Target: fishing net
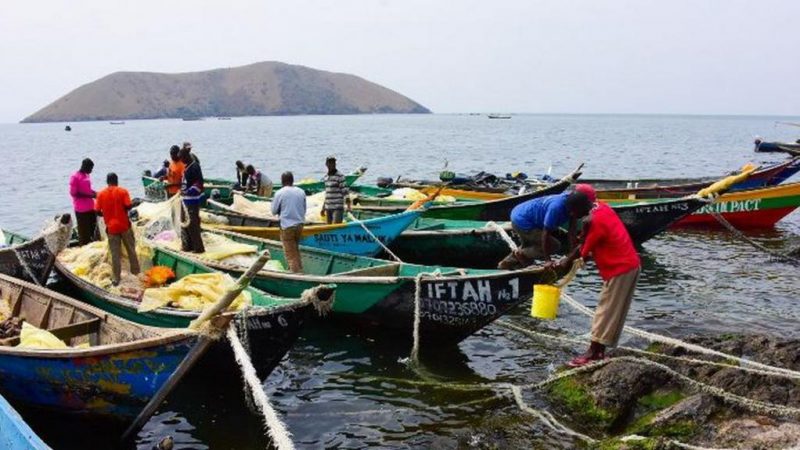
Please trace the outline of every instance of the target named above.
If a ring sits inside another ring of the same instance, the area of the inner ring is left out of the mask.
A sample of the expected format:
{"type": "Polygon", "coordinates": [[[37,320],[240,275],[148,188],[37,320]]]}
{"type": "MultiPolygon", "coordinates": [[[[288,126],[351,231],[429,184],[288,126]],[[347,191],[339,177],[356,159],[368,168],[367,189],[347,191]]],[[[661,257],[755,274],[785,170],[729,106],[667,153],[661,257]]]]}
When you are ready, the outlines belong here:
{"type": "MultiPolygon", "coordinates": [[[[186,276],[168,286],[157,288],[150,288],[145,290],[138,312],[146,312],[167,306],[180,309],[195,311],[201,311],[217,302],[229,290],[234,289],[236,281],[228,275],[217,272],[202,274],[194,274],[186,276]]],[[[234,300],[229,309],[237,311],[251,304],[251,296],[249,292],[243,290],[234,300]]]]}
{"type": "MultiPolygon", "coordinates": [[[[241,195],[234,195],[230,209],[244,215],[278,221],[280,219],[271,213],[272,201],[253,201],[241,195]]],[[[305,221],[308,223],[320,223],[325,222],[325,218],[321,214],[325,199],[325,193],[322,192],[306,197],[306,210],[305,221]]]]}
{"type": "MultiPolygon", "coordinates": [[[[394,189],[388,199],[399,200],[418,201],[427,199],[428,195],[418,190],[411,188],[397,188],[399,189],[394,189]]],[[[456,201],[455,197],[446,195],[439,195],[434,200],[435,203],[452,203],[456,201]]]]}

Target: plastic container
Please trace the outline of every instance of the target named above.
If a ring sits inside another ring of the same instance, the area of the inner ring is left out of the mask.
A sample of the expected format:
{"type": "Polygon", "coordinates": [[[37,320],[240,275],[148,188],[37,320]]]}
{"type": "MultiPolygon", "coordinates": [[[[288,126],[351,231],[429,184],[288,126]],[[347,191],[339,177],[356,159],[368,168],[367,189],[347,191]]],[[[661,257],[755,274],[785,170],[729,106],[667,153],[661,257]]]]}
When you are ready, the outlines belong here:
{"type": "Polygon", "coordinates": [[[538,284],[534,286],[534,292],[531,307],[531,316],[537,318],[548,320],[552,320],[556,318],[560,299],[560,288],[556,286],[538,284]]]}

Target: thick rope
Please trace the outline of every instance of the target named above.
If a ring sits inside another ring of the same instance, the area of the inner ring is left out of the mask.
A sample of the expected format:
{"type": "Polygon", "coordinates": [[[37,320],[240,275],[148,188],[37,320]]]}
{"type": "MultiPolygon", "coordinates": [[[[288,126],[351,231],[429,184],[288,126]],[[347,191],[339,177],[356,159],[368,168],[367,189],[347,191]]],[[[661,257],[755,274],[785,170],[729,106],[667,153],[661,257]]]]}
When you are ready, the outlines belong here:
{"type": "Polygon", "coordinates": [[[597,442],[596,440],[588,436],[568,428],[555,419],[551,414],[543,410],[536,409],[529,406],[524,401],[520,387],[512,385],[510,389],[515,402],[522,411],[535,416],[545,425],[549,428],[559,433],[568,435],[572,437],[577,438],[588,443],[593,444],[597,442]]]}
{"type": "Polygon", "coordinates": [[[420,367],[419,357],[420,339],[421,313],[421,282],[424,276],[434,278],[440,276],[440,272],[436,271],[431,273],[419,273],[415,278],[414,310],[413,331],[412,335],[413,339],[412,347],[409,359],[409,364],[413,367],[420,367]]]}
{"type": "Polygon", "coordinates": [[[793,252],[781,253],[770,249],[750,238],[736,228],[726,219],[720,214],[716,212],[712,212],[711,214],[721,225],[738,238],[746,242],[756,248],[764,252],[777,259],[791,262],[796,264],[800,262],[797,257],[792,255],[793,252]]]}
{"type": "Polygon", "coordinates": [[[403,261],[395,254],[379,239],[374,235],[364,223],[355,217],[352,213],[348,211],[348,217],[353,221],[360,225],[366,232],[370,236],[380,245],[385,252],[391,256],[394,260],[398,262],[403,263],[403,261]]]}
{"type": "Polygon", "coordinates": [[[233,350],[235,358],[242,370],[242,375],[245,382],[252,394],[255,402],[261,409],[268,434],[276,448],[280,450],[293,450],[294,446],[292,441],[291,436],[286,427],[270,404],[267,396],[252,364],[238,336],[234,326],[230,326],[227,331],[227,338],[233,350]]]}
{"type": "Polygon", "coordinates": [[[505,230],[502,226],[493,221],[490,221],[486,223],[485,227],[493,230],[497,232],[503,241],[508,245],[512,252],[518,249],[517,245],[505,230]]]}

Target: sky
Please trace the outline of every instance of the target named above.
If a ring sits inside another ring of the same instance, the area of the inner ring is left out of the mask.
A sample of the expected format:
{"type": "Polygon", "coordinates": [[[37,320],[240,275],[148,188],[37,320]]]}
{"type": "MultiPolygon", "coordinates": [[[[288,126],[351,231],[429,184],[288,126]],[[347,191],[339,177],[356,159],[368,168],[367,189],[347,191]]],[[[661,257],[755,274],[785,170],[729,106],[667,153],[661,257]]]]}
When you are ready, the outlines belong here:
{"type": "Polygon", "coordinates": [[[125,1],[91,0],[5,0],[0,8],[0,122],[16,122],[77,87],[116,71],[187,72],[272,60],[355,74],[395,90],[440,113],[461,112],[732,114],[800,115],[800,35],[797,31],[800,1],[794,0],[348,0],[150,0],[125,1]]]}

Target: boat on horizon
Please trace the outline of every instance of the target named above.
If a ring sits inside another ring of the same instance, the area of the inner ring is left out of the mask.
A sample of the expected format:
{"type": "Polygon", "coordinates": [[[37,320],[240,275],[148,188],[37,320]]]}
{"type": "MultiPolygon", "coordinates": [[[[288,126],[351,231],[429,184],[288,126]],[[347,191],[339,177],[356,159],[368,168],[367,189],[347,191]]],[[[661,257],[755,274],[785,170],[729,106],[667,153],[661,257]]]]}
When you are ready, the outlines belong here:
{"type": "Polygon", "coordinates": [[[109,124],[112,125],[125,125],[126,122],[124,121],[110,121],[109,124]]]}
{"type": "Polygon", "coordinates": [[[512,116],[507,114],[489,114],[486,116],[490,119],[511,119],[512,116]]]}

